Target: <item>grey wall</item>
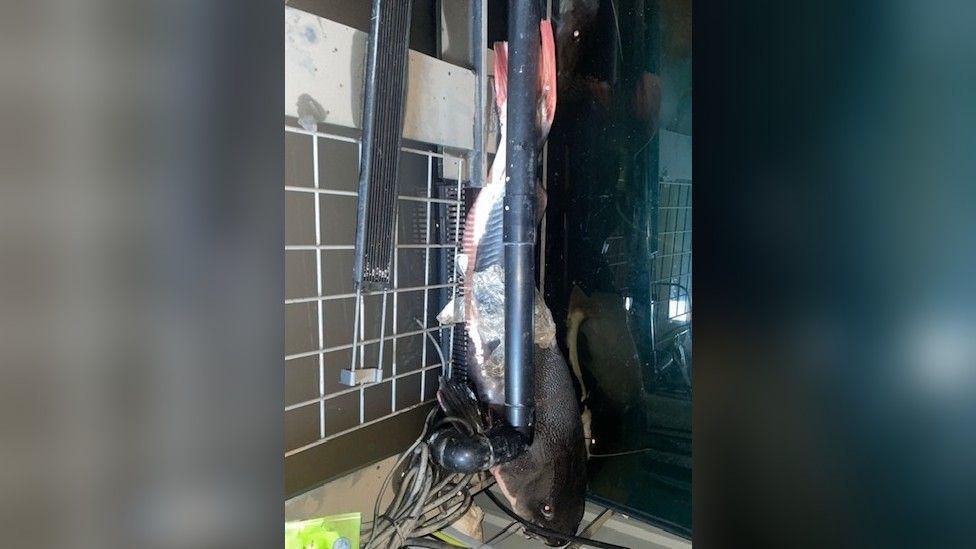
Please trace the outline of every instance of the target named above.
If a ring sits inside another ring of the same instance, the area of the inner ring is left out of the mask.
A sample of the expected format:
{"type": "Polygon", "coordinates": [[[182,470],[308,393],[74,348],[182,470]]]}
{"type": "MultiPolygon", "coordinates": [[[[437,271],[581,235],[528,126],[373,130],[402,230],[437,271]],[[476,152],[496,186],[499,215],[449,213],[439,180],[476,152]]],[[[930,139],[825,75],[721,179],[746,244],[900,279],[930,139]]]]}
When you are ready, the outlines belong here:
{"type": "MultiPolygon", "coordinates": [[[[285,299],[318,297],[316,254],[321,254],[321,296],[344,296],[322,301],[323,337],[319,342],[318,301],[285,304],[285,354],[291,355],[352,344],[355,309],[352,250],[285,250],[285,299]]],[[[381,362],[379,342],[363,346],[365,367],[382,367],[384,381],[359,391],[348,392],[325,400],[324,421],[326,438],[433,398],[441,362],[433,344],[422,333],[384,342],[381,362]]],[[[286,459],[286,481],[290,495],[343,472],[397,452],[418,435],[423,413],[382,420],[380,429],[362,429],[353,436],[345,435],[286,459]],[[338,450],[347,461],[324,457],[338,450]],[[389,437],[389,430],[397,431],[397,437],[389,437]]],[[[357,197],[285,191],[285,246],[315,246],[315,207],[318,200],[320,245],[354,245],[357,197]]],[[[424,321],[424,291],[397,292],[395,317],[392,294],[386,301],[386,318],[383,324],[383,298],[379,295],[364,295],[362,340],[419,330],[416,320],[424,321]]],[[[318,138],[319,189],[356,191],[358,187],[358,145],[322,137],[318,138]]],[[[320,397],[320,364],[318,355],[284,360],[285,407],[320,397]]],[[[308,135],[285,132],[285,186],[314,188],[313,138],[308,135]]],[[[399,249],[397,259],[398,289],[445,283],[434,261],[437,250],[399,249]]],[[[316,441],[321,437],[322,413],[318,402],[285,411],[285,452],[316,441]]],[[[425,202],[399,201],[398,244],[425,245],[428,206],[425,202]]],[[[400,158],[400,195],[422,197],[427,195],[428,156],[405,152],[400,158]]],[[[349,389],[339,382],[340,371],[351,366],[352,350],[348,348],[322,353],[322,382],[326,395],[349,389]]],[[[426,327],[435,326],[439,304],[437,291],[429,291],[427,298],[426,327]]],[[[435,221],[440,205],[431,206],[431,243],[435,243],[435,221]]],[[[286,119],[286,125],[297,126],[295,119],[286,119]]],[[[432,160],[430,171],[437,173],[432,160]]]]}
{"type": "MultiPolygon", "coordinates": [[[[368,33],[372,2],[368,0],[287,0],[285,4],[304,11],[327,18],[368,33]]],[[[436,57],[436,35],[437,23],[436,0],[412,0],[410,49],[436,57]]]]}

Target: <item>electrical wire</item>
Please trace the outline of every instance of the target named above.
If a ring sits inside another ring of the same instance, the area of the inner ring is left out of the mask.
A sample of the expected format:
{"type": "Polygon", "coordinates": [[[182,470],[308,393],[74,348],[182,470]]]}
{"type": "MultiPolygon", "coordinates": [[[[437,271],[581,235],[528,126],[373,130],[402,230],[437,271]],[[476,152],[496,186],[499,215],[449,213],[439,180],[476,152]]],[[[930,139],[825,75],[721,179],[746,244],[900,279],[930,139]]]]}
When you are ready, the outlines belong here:
{"type": "Polygon", "coordinates": [[[599,454],[589,454],[588,458],[602,458],[615,457],[636,454],[645,452],[654,451],[654,448],[644,448],[640,449],[620,452],[599,454]]]}
{"type": "MultiPolygon", "coordinates": [[[[420,436],[399,458],[386,477],[374,502],[373,521],[364,527],[364,549],[399,549],[411,547],[443,549],[453,546],[442,541],[426,537],[452,524],[468,511],[473,502],[471,487],[474,476],[447,472],[436,466],[431,457],[429,447],[425,440],[432,427],[437,411],[436,406],[427,416],[420,436]],[[383,513],[378,512],[381,502],[394,476],[399,471],[401,475],[399,486],[392,500],[383,513]]],[[[529,532],[551,539],[606,549],[628,549],[623,547],[578,536],[563,534],[528,522],[503,505],[489,490],[486,495],[503,511],[529,532]]],[[[436,422],[437,427],[448,424],[472,434],[477,429],[462,417],[447,417],[436,422]]],[[[441,359],[444,365],[444,357],[435,339],[427,332],[441,359]]],[[[508,531],[514,523],[510,523],[503,532],[508,531]]]]}
{"type": "Polygon", "coordinates": [[[434,539],[414,538],[407,538],[403,547],[415,547],[433,549],[458,549],[458,546],[453,545],[443,541],[434,539]]]}
{"type": "Polygon", "coordinates": [[[619,21],[619,16],[617,12],[616,3],[612,0],[610,0],[610,5],[612,9],[613,20],[615,29],[615,34],[617,46],[617,51],[621,64],[623,63],[622,42],[622,38],[620,30],[619,21]]]}
{"type": "Polygon", "coordinates": [[[431,420],[436,412],[436,407],[428,415],[425,421],[424,428],[420,436],[399,458],[384,480],[374,502],[372,526],[369,529],[369,539],[364,543],[364,547],[369,547],[374,537],[374,532],[381,518],[379,514],[379,507],[382,497],[390,483],[394,474],[402,465],[405,460],[422,443],[428,429],[431,420]]]}
{"type": "Polygon", "coordinates": [[[572,543],[605,549],[630,549],[626,547],[579,536],[565,534],[543,527],[534,524],[521,517],[505,505],[489,490],[484,493],[495,505],[507,515],[513,519],[519,522],[531,533],[551,539],[557,539],[565,543],[572,543]]]}
{"type": "MultiPolygon", "coordinates": [[[[472,503],[471,486],[474,476],[448,472],[436,466],[431,456],[430,449],[425,439],[434,424],[437,408],[433,408],[428,415],[419,438],[402,454],[386,477],[374,502],[373,521],[363,527],[364,549],[399,549],[403,547],[428,547],[439,549],[444,547],[439,540],[432,540],[424,538],[452,524],[468,511],[472,503]],[[399,472],[401,476],[398,487],[389,505],[380,514],[380,505],[394,477],[399,472]]],[[[457,419],[447,423],[454,425],[472,429],[464,420],[457,419]]],[[[445,424],[443,420],[436,425],[445,424]]]]}
{"type": "Polygon", "coordinates": [[[447,368],[447,362],[438,342],[437,342],[419,319],[414,318],[415,321],[434,345],[435,349],[439,356],[441,363],[442,368],[447,368]]]}
{"type": "Polygon", "coordinates": [[[489,546],[496,541],[503,541],[519,530],[512,530],[512,526],[521,526],[520,522],[513,520],[500,531],[480,545],[479,547],[489,546]]]}

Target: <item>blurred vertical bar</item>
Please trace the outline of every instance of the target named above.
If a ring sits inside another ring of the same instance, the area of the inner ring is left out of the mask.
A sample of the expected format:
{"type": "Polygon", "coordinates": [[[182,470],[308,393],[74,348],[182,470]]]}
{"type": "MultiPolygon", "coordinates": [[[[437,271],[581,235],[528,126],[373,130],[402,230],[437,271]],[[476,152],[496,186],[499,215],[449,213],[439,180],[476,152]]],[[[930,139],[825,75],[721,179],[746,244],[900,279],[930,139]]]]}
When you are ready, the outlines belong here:
{"type": "Polygon", "coordinates": [[[281,543],[282,375],[277,366],[283,353],[283,192],[273,182],[282,180],[283,142],[280,131],[283,75],[281,4],[262,2],[136,1],[6,2],[0,9],[0,238],[0,348],[3,379],[0,383],[0,517],[0,547],[117,547],[270,546],[281,543]]]}
{"type": "Polygon", "coordinates": [[[477,79],[475,94],[474,147],[470,154],[469,166],[470,172],[469,186],[479,188],[484,186],[486,174],[486,132],[485,123],[487,112],[486,100],[488,83],[485,51],[487,47],[487,8],[484,0],[471,0],[472,17],[471,22],[471,38],[469,42],[471,54],[471,59],[477,79]]]}

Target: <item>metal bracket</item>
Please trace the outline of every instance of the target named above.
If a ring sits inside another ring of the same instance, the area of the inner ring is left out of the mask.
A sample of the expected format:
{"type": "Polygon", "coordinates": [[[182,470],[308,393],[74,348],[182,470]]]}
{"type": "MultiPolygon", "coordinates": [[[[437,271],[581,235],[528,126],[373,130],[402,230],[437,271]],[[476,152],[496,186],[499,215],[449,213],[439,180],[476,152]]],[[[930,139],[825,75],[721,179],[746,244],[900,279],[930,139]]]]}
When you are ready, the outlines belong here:
{"type": "Polygon", "coordinates": [[[365,368],[356,370],[346,369],[340,371],[340,383],[349,386],[353,386],[379,382],[382,378],[382,371],[378,368],[365,368]]]}

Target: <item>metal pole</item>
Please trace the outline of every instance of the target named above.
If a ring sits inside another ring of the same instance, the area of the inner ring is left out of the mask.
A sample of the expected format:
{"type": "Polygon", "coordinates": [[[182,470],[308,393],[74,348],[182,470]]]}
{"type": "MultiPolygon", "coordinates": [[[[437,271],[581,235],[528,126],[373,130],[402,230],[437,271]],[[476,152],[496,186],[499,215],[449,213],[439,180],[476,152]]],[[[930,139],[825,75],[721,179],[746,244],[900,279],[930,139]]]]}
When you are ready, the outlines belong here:
{"type": "Polygon", "coordinates": [[[470,49],[470,57],[476,76],[474,132],[473,149],[470,154],[469,171],[470,171],[469,186],[479,188],[484,186],[486,178],[486,151],[485,142],[486,94],[488,83],[485,49],[487,48],[487,3],[483,0],[472,0],[471,5],[472,15],[470,49]]]}
{"type": "Polygon", "coordinates": [[[540,6],[536,0],[508,0],[508,50],[509,54],[507,120],[507,178],[503,220],[503,235],[505,259],[505,401],[508,423],[526,436],[531,437],[534,406],[533,317],[535,282],[536,199],[535,192],[537,156],[537,131],[535,124],[538,96],[538,73],[540,42],[540,6]]]}

